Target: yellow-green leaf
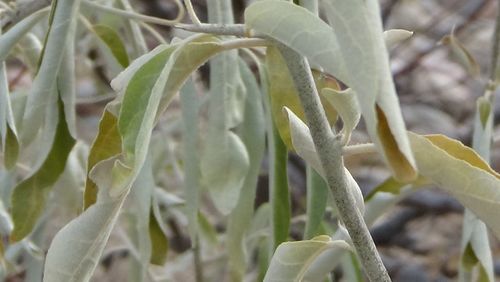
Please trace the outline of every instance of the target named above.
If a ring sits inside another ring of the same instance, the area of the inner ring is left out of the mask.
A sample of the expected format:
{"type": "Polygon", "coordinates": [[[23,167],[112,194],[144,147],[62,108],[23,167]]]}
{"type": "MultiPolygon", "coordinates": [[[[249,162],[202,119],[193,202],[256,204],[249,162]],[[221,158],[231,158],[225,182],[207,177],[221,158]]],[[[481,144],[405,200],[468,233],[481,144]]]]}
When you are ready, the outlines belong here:
{"type": "Polygon", "coordinates": [[[114,156],[121,152],[121,140],[117,126],[117,119],[107,108],[104,112],[99,125],[99,130],[90,150],[87,163],[87,177],[84,195],[84,209],[87,209],[90,205],[94,204],[97,198],[97,185],[92,181],[88,175],[94,166],[99,162],[114,156]]]}

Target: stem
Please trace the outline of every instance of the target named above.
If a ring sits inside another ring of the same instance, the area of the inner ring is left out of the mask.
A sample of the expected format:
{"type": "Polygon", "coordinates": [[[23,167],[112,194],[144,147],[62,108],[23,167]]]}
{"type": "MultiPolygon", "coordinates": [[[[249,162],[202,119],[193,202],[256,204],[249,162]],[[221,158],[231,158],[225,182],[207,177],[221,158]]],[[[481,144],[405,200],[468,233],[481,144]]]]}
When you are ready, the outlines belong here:
{"type": "Polygon", "coordinates": [[[239,39],[235,39],[224,41],[221,45],[227,50],[243,48],[262,47],[267,46],[269,45],[269,41],[265,40],[266,39],[254,38],[237,38],[239,39]]]}
{"type": "Polygon", "coordinates": [[[195,239],[195,243],[193,247],[193,255],[195,270],[195,276],[196,282],[203,282],[203,265],[201,257],[200,246],[200,241],[198,236],[196,235],[194,239],[195,239]]]}
{"type": "Polygon", "coordinates": [[[342,148],[342,154],[345,158],[345,156],[349,156],[363,154],[363,155],[377,153],[375,145],[372,143],[367,143],[363,144],[358,144],[354,145],[346,146],[342,148]]]}
{"type": "Polygon", "coordinates": [[[176,24],[174,27],[188,31],[202,33],[209,33],[217,35],[232,35],[242,37],[250,37],[248,33],[246,32],[244,24],[202,24],[198,25],[188,24],[176,24]]]}
{"type": "Polygon", "coordinates": [[[183,5],[179,1],[175,1],[178,7],[179,12],[175,19],[171,20],[156,17],[148,16],[132,12],[103,5],[93,2],[85,0],[80,3],[90,8],[117,15],[122,17],[136,20],[155,24],[162,25],[172,26],[178,23],[184,18],[185,12],[183,5]]]}
{"type": "Polygon", "coordinates": [[[197,16],[194,10],[193,6],[191,2],[191,0],[184,0],[184,3],[187,9],[187,12],[193,24],[200,25],[201,23],[201,22],[197,16]]]}
{"type": "Polygon", "coordinates": [[[359,256],[370,281],[377,282],[391,281],[387,272],[377,251],[368,229],[359,210],[356,207],[355,199],[349,191],[344,170],[342,155],[342,146],[340,137],[334,135],[329,125],[318,95],[308,61],[295,51],[283,45],[278,43],[278,46],[288,66],[298,92],[299,96],[317,152],[324,170],[327,182],[332,192],[340,218],[346,226],[355,248],[359,256]]]}

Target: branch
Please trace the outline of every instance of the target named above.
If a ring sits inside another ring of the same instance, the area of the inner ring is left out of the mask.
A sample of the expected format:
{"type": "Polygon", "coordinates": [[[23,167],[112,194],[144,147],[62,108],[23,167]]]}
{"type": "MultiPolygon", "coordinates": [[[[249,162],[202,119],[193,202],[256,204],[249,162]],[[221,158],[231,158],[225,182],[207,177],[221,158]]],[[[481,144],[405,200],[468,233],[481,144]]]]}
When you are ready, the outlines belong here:
{"type": "Polygon", "coordinates": [[[377,251],[368,229],[359,210],[356,207],[355,200],[349,189],[344,170],[342,155],[342,144],[339,136],[335,136],[330,127],[327,120],[316,89],[308,61],[295,51],[281,44],[277,44],[287,64],[295,83],[314,143],[322,165],[328,185],[332,192],[341,220],[345,225],[363,265],[369,280],[373,282],[382,282],[391,281],[387,272],[377,251]]]}

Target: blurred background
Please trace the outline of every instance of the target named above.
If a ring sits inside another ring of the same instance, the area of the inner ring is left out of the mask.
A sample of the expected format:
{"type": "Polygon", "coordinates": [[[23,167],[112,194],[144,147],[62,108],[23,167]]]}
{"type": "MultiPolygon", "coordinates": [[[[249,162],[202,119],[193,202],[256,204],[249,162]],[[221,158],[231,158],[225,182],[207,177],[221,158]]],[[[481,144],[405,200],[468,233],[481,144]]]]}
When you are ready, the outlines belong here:
{"type": "MultiPolygon", "coordinates": [[[[492,40],[498,0],[381,0],[384,29],[402,28],[415,32],[411,38],[399,44],[390,51],[392,68],[407,127],[411,130],[422,134],[439,133],[461,140],[465,145],[471,145],[476,99],[484,93],[491,67],[492,40]],[[453,32],[477,62],[477,67],[471,68],[454,56],[449,46],[440,40],[453,32]]],[[[459,203],[438,190],[432,188],[419,191],[401,202],[375,224],[371,230],[375,241],[381,252],[384,262],[395,281],[456,281],[460,255],[460,248],[463,208],[459,203]]],[[[112,97],[110,88],[105,85],[113,78],[113,72],[103,68],[100,64],[102,58],[97,49],[82,48],[77,53],[82,62],[92,61],[92,73],[82,67],[78,80],[78,127],[80,136],[90,144],[96,133],[98,121],[105,105],[112,97]]],[[[366,194],[390,174],[377,158],[363,156],[346,158],[347,166],[366,194]]],[[[299,216],[305,212],[305,166],[301,159],[292,155],[290,159],[289,178],[292,195],[293,216],[299,216]]],[[[108,251],[95,276],[93,281],[126,281],[127,251],[108,251]]],[[[161,18],[174,18],[177,12],[175,4],[166,0],[133,0],[132,5],[137,12],[161,18]]],[[[170,236],[171,258],[188,250],[190,242],[184,225],[173,217],[169,225],[173,230],[170,236]]],[[[9,65],[9,82],[12,90],[24,88],[31,83],[27,67],[16,60],[10,60],[9,65]]],[[[496,171],[500,171],[500,126],[496,125],[494,132],[495,140],[492,149],[491,165],[496,171]]],[[[256,207],[267,200],[267,164],[264,163],[259,183],[256,207]]],[[[176,281],[191,281],[192,277],[189,265],[185,268],[177,266],[172,273],[176,281]]],[[[496,275],[500,280],[500,243],[491,236],[496,275]]],[[[253,1],[235,0],[233,4],[236,21],[242,22],[244,8],[253,1]]],[[[184,32],[165,27],[154,26],[168,41],[175,36],[185,37],[184,32]]],[[[192,0],[200,20],[207,21],[206,0],[192,0]]],[[[350,143],[369,142],[362,123],[350,143]]],[[[298,220],[292,226],[291,237],[300,240],[303,224],[298,220]]],[[[199,81],[201,86],[206,85],[209,71],[208,66],[203,66],[199,81]]],[[[177,116],[174,103],[164,120],[174,120],[177,116]]],[[[500,119],[500,99],[496,99],[495,110],[495,125],[500,119]]],[[[148,44],[151,49],[159,43],[154,37],[147,37],[148,44]]],[[[218,230],[224,230],[223,222],[219,219],[212,219],[218,230]]],[[[175,181],[169,181],[169,190],[178,191],[175,181]]],[[[181,144],[170,144],[168,150],[175,151],[181,144]]],[[[11,281],[22,281],[13,276],[11,281]]]]}

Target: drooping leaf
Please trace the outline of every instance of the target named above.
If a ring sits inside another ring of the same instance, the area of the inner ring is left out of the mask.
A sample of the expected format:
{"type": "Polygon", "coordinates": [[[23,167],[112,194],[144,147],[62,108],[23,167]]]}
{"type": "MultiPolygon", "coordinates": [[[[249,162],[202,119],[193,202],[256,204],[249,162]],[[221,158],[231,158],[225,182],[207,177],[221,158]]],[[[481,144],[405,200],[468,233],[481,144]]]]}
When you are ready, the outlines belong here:
{"type": "Polygon", "coordinates": [[[343,127],[340,134],[344,135],[342,137],[342,141],[343,145],[348,144],[351,134],[357,125],[360,119],[361,115],[359,106],[355,95],[352,90],[348,89],[343,91],[339,91],[329,88],[324,88],[321,93],[326,99],[336,110],[342,119],[343,123],[343,127]]]}
{"type": "Polygon", "coordinates": [[[32,230],[43,211],[47,197],[53,185],[64,170],[67,158],[75,143],[75,141],[69,132],[66,122],[61,100],[59,103],[59,119],[52,147],[41,167],[30,176],[15,187],[12,196],[12,214],[14,225],[14,229],[11,235],[12,241],[19,241],[28,235],[32,230]]]}
{"type": "Polygon", "coordinates": [[[249,157],[245,146],[238,135],[229,130],[235,126],[235,115],[228,102],[232,100],[235,95],[237,95],[239,74],[237,50],[233,50],[221,54],[211,59],[209,115],[207,134],[207,138],[201,158],[201,167],[202,183],[204,187],[207,187],[213,201],[218,210],[224,214],[230,213],[237,203],[247,173],[249,168],[249,157]]]}
{"type": "Polygon", "coordinates": [[[264,111],[262,105],[262,94],[255,78],[248,66],[239,59],[239,67],[246,92],[246,104],[244,115],[243,123],[240,130],[242,140],[248,152],[250,166],[240,193],[237,204],[230,215],[227,230],[227,243],[231,276],[234,281],[241,281],[244,277],[248,260],[246,253],[246,247],[245,240],[254,212],[254,205],[256,194],[257,183],[265,148],[265,128],[264,111]]]}
{"type": "Polygon", "coordinates": [[[325,2],[326,14],[333,27],[329,26],[307,10],[285,1],[275,1],[257,2],[248,7],[245,12],[245,18],[247,27],[260,33],[272,37],[303,55],[313,63],[323,67],[326,72],[338,78],[352,88],[356,94],[368,127],[368,132],[396,177],[403,181],[412,181],[416,176],[415,166],[398,103],[389,67],[386,47],[383,38],[378,3],[374,1],[353,1],[338,0],[331,2],[325,2]],[[384,132],[380,131],[380,118],[385,118],[384,132]],[[272,11],[280,10],[278,15],[272,11]]]}
{"type": "Polygon", "coordinates": [[[100,39],[104,42],[118,62],[122,67],[126,68],[129,64],[129,58],[127,53],[126,48],[120,36],[117,31],[111,27],[103,24],[93,25],[92,29],[100,39]]]}
{"type": "Polygon", "coordinates": [[[90,150],[87,163],[87,176],[84,195],[84,209],[86,209],[96,202],[98,192],[96,184],[89,177],[90,172],[95,165],[101,161],[113,157],[121,152],[121,140],[117,126],[117,118],[106,108],[99,124],[99,130],[90,150]]]}
{"type": "Polygon", "coordinates": [[[393,47],[399,43],[408,39],[413,35],[413,32],[411,31],[406,30],[402,29],[393,29],[385,31],[384,30],[383,37],[384,35],[384,40],[387,47],[387,49],[389,49],[393,47]]]}
{"type": "Polygon", "coordinates": [[[200,104],[194,84],[193,80],[189,79],[181,90],[180,96],[182,116],[182,123],[183,129],[182,133],[183,139],[184,186],[184,193],[186,201],[186,211],[188,219],[188,223],[191,239],[194,243],[197,232],[198,222],[198,210],[200,194],[200,168],[199,159],[200,159],[198,123],[198,115],[200,104]]]}
{"type": "Polygon", "coordinates": [[[441,188],[449,193],[482,220],[484,221],[497,237],[500,237],[500,225],[496,219],[496,215],[500,202],[500,175],[489,167],[473,150],[465,146],[459,142],[445,137],[441,135],[435,135],[424,137],[411,133],[409,136],[414,150],[419,171],[423,176],[431,180],[441,188]]]}
{"type": "Polygon", "coordinates": [[[331,270],[329,266],[333,265],[332,259],[340,259],[339,257],[335,258],[334,256],[338,250],[350,250],[350,246],[344,241],[332,241],[330,237],[324,235],[308,240],[293,242],[287,242],[280,245],[273,256],[268,270],[264,279],[265,282],[284,281],[292,281],[296,282],[303,281],[318,282],[322,281],[331,270]]]}
{"type": "Polygon", "coordinates": [[[23,118],[21,135],[21,139],[25,145],[29,144],[34,140],[38,133],[44,126],[45,118],[50,111],[55,111],[57,107],[57,99],[58,89],[57,80],[65,52],[65,48],[71,48],[71,46],[67,47],[76,23],[78,9],[80,0],[74,1],[53,1],[51,15],[49,22],[49,28],[44,47],[42,56],[37,74],[34,79],[26,105],[23,118]]]}

